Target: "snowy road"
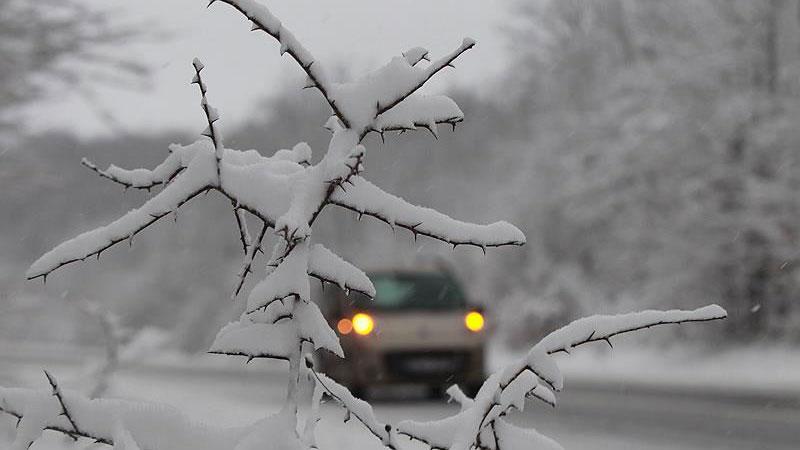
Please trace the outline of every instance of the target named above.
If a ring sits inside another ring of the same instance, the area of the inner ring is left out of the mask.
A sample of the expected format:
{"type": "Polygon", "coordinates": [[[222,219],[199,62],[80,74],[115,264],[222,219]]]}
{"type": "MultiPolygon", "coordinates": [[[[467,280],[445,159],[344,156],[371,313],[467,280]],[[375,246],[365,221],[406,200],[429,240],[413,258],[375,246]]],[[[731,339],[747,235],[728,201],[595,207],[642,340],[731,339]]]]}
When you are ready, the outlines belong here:
{"type": "MultiPolygon", "coordinates": [[[[623,386],[607,386],[568,384],[556,410],[532,404],[524,414],[518,414],[515,420],[535,424],[540,431],[557,439],[568,449],[665,450],[718,450],[797,449],[800,444],[800,399],[791,396],[769,399],[731,395],[715,396],[653,390],[627,389],[623,386]]],[[[237,424],[242,420],[254,420],[264,413],[275,410],[281,403],[284,387],[280,371],[260,371],[257,367],[243,373],[224,371],[189,371],[179,368],[153,368],[126,370],[118,376],[115,391],[117,395],[147,399],[172,404],[190,412],[195,419],[227,425],[237,424]]],[[[454,410],[455,406],[437,401],[426,401],[410,390],[394,393],[375,402],[378,417],[390,423],[409,418],[438,418],[454,410]]],[[[332,405],[326,409],[320,429],[320,446],[327,449],[382,448],[356,425],[351,423],[339,429],[343,413],[332,405]]],[[[35,380],[39,377],[37,364],[14,362],[17,379],[35,380]]],[[[50,364],[49,368],[66,378],[75,373],[73,367],[50,364]]],[[[42,449],[53,447],[37,446],[42,449]]]]}

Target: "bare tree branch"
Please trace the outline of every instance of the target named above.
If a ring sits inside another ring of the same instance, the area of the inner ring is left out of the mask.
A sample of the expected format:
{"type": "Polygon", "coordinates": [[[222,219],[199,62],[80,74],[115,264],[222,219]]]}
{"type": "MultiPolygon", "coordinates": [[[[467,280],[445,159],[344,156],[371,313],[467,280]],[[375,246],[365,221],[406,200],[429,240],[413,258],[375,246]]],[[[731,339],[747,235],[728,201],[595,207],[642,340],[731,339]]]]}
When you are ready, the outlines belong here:
{"type": "Polygon", "coordinates": [[[238,207],[238,205],[233,201],[233,208],[239,234],[240,243],[242,244],[243,252],[246,256],[249,252],[249,248],[252,244],[252,240],[247,226],[246,219],[244,215],[244,210],[238,207]]]}
{"type": "Polygon", "coordinates": [[[74,434],[79,434],[80,430],[74,420],[66,404],[61,391],[55,379],[48,371],[44,370],[44,373],[52,389],[52,395],[56,397],[61,407],[61,415],[65,416],[69,422],[72,428],[72,432],[68,433],[73,440],[77,440],[74,434]]]}
{"type": "Polygon", "coordinates": [[[232,298],[235,298],[239,293],[244,285],[247,277],[252,271],[252,266],[256,257],[258,252],[261,251],[261,245],[266,233],[270,226],[267,222],[263,222],[262,228],[254,241],[251,241],[251,245],[247,249],[247,253],[241,269],[237,277],[237,284],[232,294],[232,298]]]}
{"type": "MultiPolygon", "coordinates": [[[[197,84],[202,97],[201,105],[208,124],[207,128],[202,134],[210,138],[214,144],[216,161],[216,168],[218,180],[221,180],[221,162],[224,149],[220,133],[217,131],[215,123],[219,120],[219,113],[208,103],[207,94],[207,87],[203,81],[201,73],[204,68],[204,66],[200,60],[195,58],[192,64],[195,70],[195,74],[192,80],[192,84],[197,84]]],[[[218,181],[220,185],[222,181],[218,181]]]]}

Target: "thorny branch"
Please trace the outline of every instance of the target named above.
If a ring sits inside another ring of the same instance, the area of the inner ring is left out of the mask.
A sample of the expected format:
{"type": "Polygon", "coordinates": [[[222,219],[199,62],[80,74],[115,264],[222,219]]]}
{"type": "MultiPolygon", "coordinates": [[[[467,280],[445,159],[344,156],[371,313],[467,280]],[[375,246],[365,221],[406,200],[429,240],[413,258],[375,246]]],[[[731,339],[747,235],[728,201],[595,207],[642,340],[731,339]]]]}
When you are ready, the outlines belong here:
{"type": "MultiPolygon", "coordinates": [[[[70,424],[72,428],[72,433],[79,433],[79,429],[71,415],[68,409],[59,386],[58,385],[54,377],[48,372],[44,369],[44,373],[52,389],[52,395],[56,397],[60,405],[62,412],[59,414],[66,417],[70,424]]],[[[73,436],[72,436],[74,440],[78,440],[73,436]]]]}
{"type": "Polygon", "coordinates": [[[91,161],[86,158],[83,158],[80,164],[96,173],[100,176],[121,185],[126,189],[130,188],[150,191],[155,187],[168,184],[170,182],[186,168],[179,165],[174,172],[170,174],[165,180],[157,179],[153,179],[150,183],[139,185],[122,179],[109,171],[104,171],[91,161]]]}
{"type": "MultiPolygon", "coordinates": [[[[89,439],[99,444],[103,444],[112,447],[114,446],[114,441],[111,439],[90,434],[80,430],[78,431],[71,431],[61,427],[52,425],[45,427],[45,430],[57,432],[73,438],[82,438],[89,439]]],[[[17,419],[18,426],[25,416],[20,412],[14,411],[2,402],[0,402],[0,413],[4,413],[17,419]]],[[[33,441],[29,444],[32,445],[33,441]]]]}
{"type": "Polygon", "coordinates": [[[232,298],[235,298],[239,293],[243,287],[247,277],[252,271],[253,264],[258,252],[262,250],[261,245],[266,233],[270,226],[267,222],[263,222],[262,227],[257,237],[247,248],[247,252],[241,269],[237,277],[237,284],[232,294],[232,298]]]}
{"type": "Polygon", "coordinates": [[[264,31],[279,42],[281,55],[288,53],[297,63],[308,76],[310,87],[315,87],[323,96],[331,108],[333,112],[346,127],[350,127],[350,121],[338,107],[330,92],[330,87],[320,64],[311,54],[294,36],[291,31],[285,28],[278,19],[273,16],[267,10],[251,0],[211,0],[209,6],[218,1],[225,3],[233,7],[253,23],[252,31],[264,31]],[[267,18],[269,22],[262,20],[263,16],[267,18]]]}
{"type": "Polygon", "coordinates": [[[460,46],[449,54],[442,58],[430,64],[425,70],[424,76],[416,83],[405,91],[400,93],[393,99],[383,104],[378,103],[375,118],[387,111],[391,109],[417,91],[435,75],[445,67],[452,67],[452,62],[460,56],[460,55],[474,47],[476,43],[473,39],[465,38],[460,46]]]}
{"type": "Polygon", "coordinates": [[[247,226],[246,219],[244,215],[244,210],[238,207],[236,203],[232,201],[233,206],[234,214],[236,221],[239,234],[240,243],[242,244],[243,252],[247,256],[249,252],[249,248],[252,243],[250,234],[247,226]]]}
{"type": "Polygon", "coordinates": [[[219,119],[219,113],[208,103],[207,94],[207,87],[203,81],[201,73],[204,68],[204,66],[200,60],[195,58],[192,63],[195,70],[195,75],[192,80],[192,84],[197,84],[201,95],[201,105],[209,127],[201,134],[210,138],[214,144],[216,161],[216,167],[218,183],[221,185],[221,161],[223,153],[223,145],[220,134],[217,130],[215,124],[219,119]]]}
{"type": "MultiPolygon", "coordinates": [[[[704,322],[720,320],[726,317],[725,314],[708,318],[687,319],[670,321],[668,320],[660,320],[636,326],[624,328],[607,333],[598,333],[596,329],[591,332],[587,337],[574,342],[564,342],[549,348],[544,349],[549,356],[561,352],[569,354],[569,349],[594,342],[604,341],[610,344],[610,338],[623,334],[650,328],[656,326],[672,324],[679,324],[693,322],[704,322]]],[[[535,367],[530,365],[526,365],[510,377],[506,383],[499,386],[498,396],[521,375],[527,371],[533,373],[540,380],[545,382],[551,390],[558,391],[555,387],[539,374],[535,367]]],[[[492,403],[483,413],[481,422],[476,439],[479,439],[480,432],[485,426],[494,424],[495,419],[487,421],[494,408],[502,406],[496,403],[492,403]]],[[[555,331],[543,338],[537,346],[547,342],[549,338],[553,337],[560,331],[569,328],[571,324],[563,328],[555,331]]],[[[509,405],[498,414],[497,418],[505,416],[513,407],[513,405],[509,405]]],[[[539,399],[549,403],[546,399],[536,396],[539,399]]],[[[533,394],[533,390],[527,394],[533,394]]]]}

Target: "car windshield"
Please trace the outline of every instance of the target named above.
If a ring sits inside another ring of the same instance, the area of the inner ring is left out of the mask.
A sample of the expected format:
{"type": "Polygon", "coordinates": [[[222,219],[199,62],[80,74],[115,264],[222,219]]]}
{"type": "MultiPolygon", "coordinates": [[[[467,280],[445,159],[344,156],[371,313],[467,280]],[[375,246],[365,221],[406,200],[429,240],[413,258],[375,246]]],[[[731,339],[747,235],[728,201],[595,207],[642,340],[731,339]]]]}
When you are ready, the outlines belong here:
{"type": "Polygon", "coordinates": [[[376,295],[374,300],[363,298],[356,300],[357,306],[366,309],[389,310],[438,310],[461,309],[467,304],[462,290],[455,280],[448,275],[436,273],[377,273],[369,275],[376,289],[376,295]]]}

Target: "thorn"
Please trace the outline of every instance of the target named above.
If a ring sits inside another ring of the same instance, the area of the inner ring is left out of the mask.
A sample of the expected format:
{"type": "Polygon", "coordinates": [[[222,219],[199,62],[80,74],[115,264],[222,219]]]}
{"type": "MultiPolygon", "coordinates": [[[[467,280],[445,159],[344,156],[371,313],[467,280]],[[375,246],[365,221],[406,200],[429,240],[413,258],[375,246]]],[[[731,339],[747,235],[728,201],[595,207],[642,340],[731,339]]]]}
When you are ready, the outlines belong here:
{"type": "Polygon", "coordinates": [[[602,340],[605,340],[609,346],[609,347],[613,349],[614,348],[609,338],[605,338],[602,340]]]}

